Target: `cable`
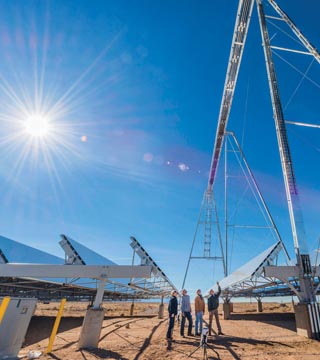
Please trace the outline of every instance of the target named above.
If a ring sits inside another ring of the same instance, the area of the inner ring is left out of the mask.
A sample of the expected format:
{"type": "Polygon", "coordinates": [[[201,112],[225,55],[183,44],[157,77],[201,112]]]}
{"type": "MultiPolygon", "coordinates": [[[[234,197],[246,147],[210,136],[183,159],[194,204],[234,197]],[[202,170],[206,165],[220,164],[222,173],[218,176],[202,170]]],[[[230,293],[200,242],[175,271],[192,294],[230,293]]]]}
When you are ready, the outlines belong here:
{"type": "Polygon", "coordinates": [[[284,108],[285,111],[289,105],[297,92],[305,78],[311,67],[315,59],[313,58],[305,72],[301,78],[296,88],[293,92],[288,101],[285,105],[284,108]]]}
{"type": "Polygon", "coordinates": [[[282,33],[286,35],[301,46],[301,41],[300,41],[296,39],[298,38],[294,37],[277,25],[275,24],[267,18],[266,17],[266,21],[277,29],[281,31],[282,33]]]}
{"type": "MultiPolygon", "coordinates": [[[[277,56],[286,63],[299,73],[299,74],[304,75],[304,73],[288,61],[281,56],[276,52],[273,49],[273,54],[277,56]]],[[[320,89],[320,84],[310,78],[311,77],[306,76],[304,77],[308,80],[314,85],[318,88],[320,89]]]]}
{"type": "Polygon", "coordinates": [[[293,130],[291,129],[293,128],[288,128],[288,130],[296,136],[302,141],[308,145],[312,148],[319,152],[320,152],[320,148],[315,145],[305,137],[303,136],[299,133],[293,130]]]}
{"type": "Polygon", "coordinates": [[[249,88],[250,83],[248,80],[247,86],[246,97],[245,101],[245,105],[243,121],[243,126],[241,142],[241,146],[243,149],[244,139],[245,127],[247,119],[248,107],[249,88]]]}

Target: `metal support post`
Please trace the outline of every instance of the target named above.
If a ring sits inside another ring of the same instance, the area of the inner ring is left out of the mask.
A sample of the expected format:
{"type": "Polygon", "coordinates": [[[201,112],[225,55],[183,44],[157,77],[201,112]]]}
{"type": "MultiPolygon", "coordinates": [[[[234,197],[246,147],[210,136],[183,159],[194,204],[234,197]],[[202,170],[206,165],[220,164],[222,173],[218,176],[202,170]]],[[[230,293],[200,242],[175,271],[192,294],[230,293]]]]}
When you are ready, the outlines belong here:
{"type": "Polygon", "coordinates": [[[53,327],[46,353],[51,353],[54,341],[58,330],[62,315],[63,311],[66,301],[65,297],[64,299],[62,299],[58,313],[53,327]]]}
{"type": "Polygon", "coordinates": [[[159,306],[158,318],[161,319],[165,318],[164,317],[164,305],[163,301],[164,297],[162,295],[161,300],[161,302],[159,306]]]}
{"type": "Polygon", "coordinates": [[[257,312],[263,312],[263,309],[262,302],[261,298],[257,298],[257,312]]]}
{"type": "Polygon", "coordinates": [[[97,309],[101,308],[101,305],[103,301],[104,291],[106,283],[106,280],[100,280],[99,282],[99,286],[97,290],[97,291],[93,305],[93,309],[97,309]]]}
{"type": "Polygon", "coordinates": [[[134,312],[134,301],[132,301],[130,308],[130,316],[133,316],[134,312]]]}

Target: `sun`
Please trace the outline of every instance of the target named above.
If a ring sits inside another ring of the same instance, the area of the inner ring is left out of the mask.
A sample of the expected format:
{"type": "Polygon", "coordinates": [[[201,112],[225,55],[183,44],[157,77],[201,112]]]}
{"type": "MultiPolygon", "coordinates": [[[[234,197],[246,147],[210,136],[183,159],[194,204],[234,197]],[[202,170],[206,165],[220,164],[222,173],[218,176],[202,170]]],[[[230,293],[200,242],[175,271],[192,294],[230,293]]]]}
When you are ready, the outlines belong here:
{"type": "Polygon", "coordinates": [[[42,114],[32,114],[26,119],[25,124],[25,129],[27,133],[34,137],[40,138],[48,135],[50,131],[50,121],[47,116],[46,116],[42,114]]]}

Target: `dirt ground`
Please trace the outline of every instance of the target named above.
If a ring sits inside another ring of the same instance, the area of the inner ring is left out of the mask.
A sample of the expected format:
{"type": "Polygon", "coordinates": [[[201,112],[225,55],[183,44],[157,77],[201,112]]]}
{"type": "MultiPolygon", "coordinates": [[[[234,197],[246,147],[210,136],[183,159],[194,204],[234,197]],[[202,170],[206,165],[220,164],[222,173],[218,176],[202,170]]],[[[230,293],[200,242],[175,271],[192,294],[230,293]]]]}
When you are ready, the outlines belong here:
{"type": "Polygon", "coordinates": [[[263,313],[256,313],[256,304],[236,303],[230,320],[222,320],[222,310],[220,316],[222,328],[225,335],[219,336],[215,333],[208,341],[208,347],[198,347],[200,343],[200,337],[188,337],[182,338],[179,334],[179,326],[175,325],[173,343],[168,343],[165,338],[168,323],[166,319],[157,319],[158,304],[144,303],[135,303],[134,316],[129,317],[131,303],[104,303],[105,315],[98,349],[77,350],[77,343],[87,303],[67,303],[51,355],[45,353],[53,324],[59,307],[59,303],[51,304],[39,304],[30,325],[26,336],[25,345],[19,353],[21,357],[27,356],[30,351],[40,350],[42,354],[40,359],[72,360],[111,359],[133,360],[174,359],[207,359],[218,359],[299,360],[320,359],[320,342],[299,336],[295,333],[295,322],[291,304],[265,303],[263,313]]]}

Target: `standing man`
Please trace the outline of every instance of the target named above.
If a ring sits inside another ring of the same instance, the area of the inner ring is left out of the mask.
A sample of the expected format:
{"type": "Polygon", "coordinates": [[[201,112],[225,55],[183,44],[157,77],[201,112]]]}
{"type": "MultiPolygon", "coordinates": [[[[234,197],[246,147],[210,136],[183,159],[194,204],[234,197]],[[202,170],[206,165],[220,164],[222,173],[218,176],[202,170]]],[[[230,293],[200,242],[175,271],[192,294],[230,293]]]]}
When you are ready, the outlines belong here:
{"type": "Polygon", "coordinates": [[[219,284],[219,282],[217,282],[218,290],[216,294],[213,289],[210,290],[208,300],[209,323],[209,336],[211,336],[212,328],[212,324],[213,314],[215,317],[218,331],[218,335],[224,335],[222,332],[220,323],[219,318],[218,310],[219,304],[219,297],[221,293],[221,288],[219,284]]]}
{"type": "Polygon", "coordinates": [[[192,336],[192,319],[191,310],[190,297],[191,296],[187,295],[187,290],[183,288],[182,292],[181,307],[181,317],[182,315],[181,321],[180,334],[183,338],[184,336],[184,330],[186,318],[188,319],[188,336],[192,336]]]}
{"type": "Polygon", "coordinates": [[[197,294],[194,301],[195,309],[196,320],[195,321],[195,335],[201,335],[202,331],[203,317],[205,310],[205,303],[203,298],[201,294],[201,290],[199,288],[196,293],[197,294]],[[198,324],[199,326],[199,332],[198,329],[198,324]]]}
{"type": "Polygon", "coordinates": [[[169,322],[168,329],[166,337],[168,340],[172,340],[172,332],[174,327],[175,317],[177,314],[178,308],[177,295],[177,291],[173,290],[171,293],[171,296],[168,307],[169,318],[169,322]]]}

